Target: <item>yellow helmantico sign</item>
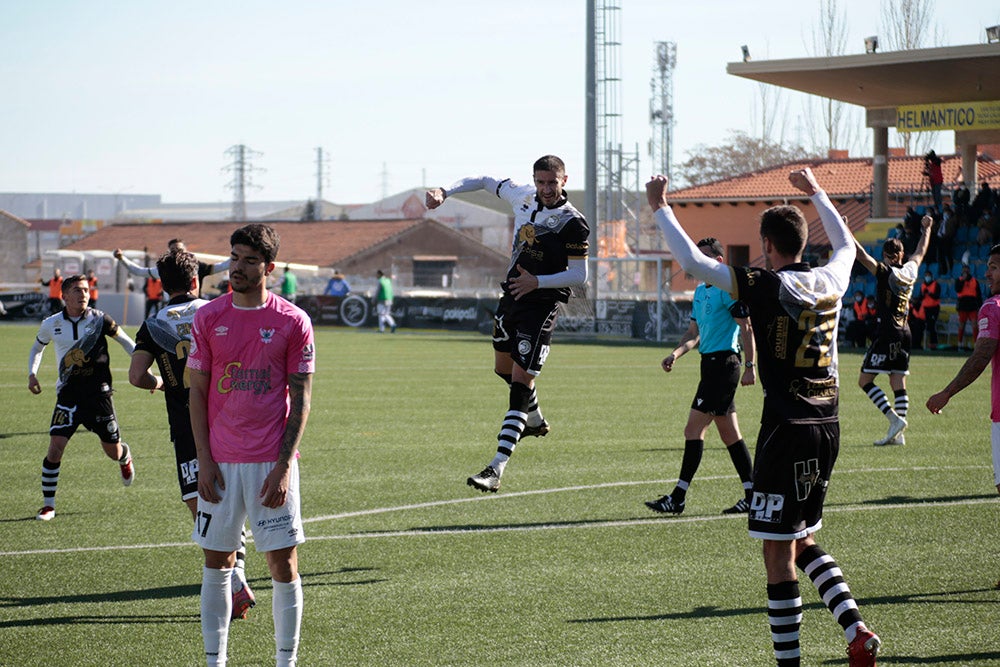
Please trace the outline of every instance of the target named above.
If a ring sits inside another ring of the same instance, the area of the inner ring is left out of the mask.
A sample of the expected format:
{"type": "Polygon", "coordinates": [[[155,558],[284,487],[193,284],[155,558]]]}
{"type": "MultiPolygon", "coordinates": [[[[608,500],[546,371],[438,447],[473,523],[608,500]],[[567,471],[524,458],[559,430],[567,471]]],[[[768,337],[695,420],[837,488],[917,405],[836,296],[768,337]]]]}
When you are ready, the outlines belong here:
{"type": "Polygon", "coordinates": [[[1000,101],[983,101],[975,102],[905,106],[897,107],[897,131],[904,132],[935,131],[940,130],[969,130],[1000,129],[1000,101]]]}

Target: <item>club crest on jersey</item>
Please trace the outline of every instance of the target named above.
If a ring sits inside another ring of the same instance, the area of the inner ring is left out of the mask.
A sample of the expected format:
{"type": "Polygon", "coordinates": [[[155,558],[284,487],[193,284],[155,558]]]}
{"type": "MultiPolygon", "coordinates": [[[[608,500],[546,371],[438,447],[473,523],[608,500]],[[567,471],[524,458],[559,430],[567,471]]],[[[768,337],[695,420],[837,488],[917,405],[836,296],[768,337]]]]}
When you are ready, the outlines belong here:
{"type": "Polygon", "coordinates": [[[275,332],[275,328],[260,328],[259,331],[261,337],[261,341],[266,344],[269,344],[272,340],[275,332]]]}
{"type": "Polygon", "coordinates": [[[73,366],[82,367],[91,360],[80,348],[73,348],[68,352],[64,358],[64,365],[67,369],[73,366]]]}
{"type": "Polygon", "coordinates": [[[518,231],[518,243],[525,243],[528,245],[534,245],[536,233],[534,225],[530,224],[524,224],[518,231]]]}

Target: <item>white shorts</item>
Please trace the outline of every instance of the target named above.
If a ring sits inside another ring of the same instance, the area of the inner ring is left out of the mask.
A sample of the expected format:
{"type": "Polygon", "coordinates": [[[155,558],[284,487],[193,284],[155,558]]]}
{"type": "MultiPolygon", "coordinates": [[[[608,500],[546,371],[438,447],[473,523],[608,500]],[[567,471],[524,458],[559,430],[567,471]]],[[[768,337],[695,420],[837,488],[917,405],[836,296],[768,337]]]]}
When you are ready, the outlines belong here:
{"type": "Polygon", "coordinates": [[[241,532],[248,517],[256,551],[267,552],[298,545],[305,541],[300,509],[298,460],[293,460],[290,465],[289,488],[284,506],[274,509],[263,506],[260,492],[267,476],[275,466],[275,462],[257,463],[218,463],[226,488],[218,491],[221,497],[220,503],[210,503],[198,496],[198,513],[193,532],[193,540],[204,549],[223,552],[234,552],[239,548],[241,532]]]}

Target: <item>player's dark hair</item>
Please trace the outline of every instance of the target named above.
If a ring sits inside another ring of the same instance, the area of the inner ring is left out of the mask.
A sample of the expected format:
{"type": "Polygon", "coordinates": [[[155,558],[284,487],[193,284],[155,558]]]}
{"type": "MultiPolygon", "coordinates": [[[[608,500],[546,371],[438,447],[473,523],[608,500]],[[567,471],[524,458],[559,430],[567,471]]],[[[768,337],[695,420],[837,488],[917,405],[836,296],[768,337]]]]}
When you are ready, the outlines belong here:
{"type": "Polygon", "coordinates": [[[562,159],[553,155],[545,155],[534,162],[533,167],[533,172],[544,171],[548,171],[565,174],[565,165],[562,159]]]}
{"type": "Polygon", "coordinates": [[[723,246],[720,241],[713,237],[708,237],[698,241],[696,245],[699,248],[709,247],[715,257],[724,256],[723,246]]]}
{"type": "Polygon", "coordinates": [[[176,244],[183,244],[183,239],[179,238],[173,238],[167,242],[167,246],[170,247],[176,244]]]}
{"type": "Polygon", "coordinates": [[[261,253],[266,263],[272,263],[276,259],[280,244],[280,239],[276,231],[270,226],[258,223],[252,223],[238,229],[230,236],[230,245],[245,245],[261,253]]]}
{"type": "Polygon", "coordinates": [[[194,254],[186,251],[175,250],[162,254],[156,262],[157,270],[161,280],[163,289],[169,294],[188,292],[191,288],[192,281],[198,274],[198,260],[194,254]]]}
{"type": "Polygon", "coordinates": [[[70,288],[71,285],[81,281],[87,283],[89,289],[89,279],[83,274],[74,274],[65,278],[64,278],[61,284],[61,289],[62,293],[66,293],[70,288]]]}
{"type": "Polygon", "coordinates": [[[904,251],[904,247],[901,241],[895,238],[888,238],[883,244],[882,248],[883,258],[888,254],[897,255],[902,259],[902,256],[904,251]]]}
{"type": "Polygon", "coordinates": [[[761,214],[760,225],[760,234],[762,238],[768,238],[781,255],[798,257],[804,251],[808,236],[808,225],[802,213],[797,207],[789,205],[782,205],[769,208],[761,214]]]}

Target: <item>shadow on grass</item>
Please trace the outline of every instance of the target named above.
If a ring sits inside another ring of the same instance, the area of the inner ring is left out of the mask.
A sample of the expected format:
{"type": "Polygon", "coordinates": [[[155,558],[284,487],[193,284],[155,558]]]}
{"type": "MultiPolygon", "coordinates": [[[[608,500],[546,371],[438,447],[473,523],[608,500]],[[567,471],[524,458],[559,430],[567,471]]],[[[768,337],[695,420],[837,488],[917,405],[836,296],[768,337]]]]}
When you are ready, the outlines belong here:
{"type": "MultiPolygon", "coordinates": [[[[569,619],[565,622],[572,624],[661,621],[710,618],[723,618],[766,614],[766,606],[734,608],[725,608],[714,606],[703,606],[684,611],[642,616],[627,616],[575,619],[569,619]]],[[[879,605],[920,604],[984,604],[992,608],[996,603],[991,599],[955,599],[959,596],[995,592],[993,586],[976,589],[922,593],[896,596],[871,597],[858,600],[859,605],[863,608],[879,605]]],[[[879,663],[972,665],[977,662],[988,662],[1000,658],[1000,651],[986,651],[973,653],[930,656],[907,656],[901,655],[887,656],[879,655],[879,663]]],[[[820,601],[803,605],[804,610],[822,610],[826,608],[820,601]]],[[[828,661],[832,664],[842,664],[842,660],[828,661]]],[[[948,613],[942,610],[937,613],[948,613]]]]}
{"type": "Polygon", "coordinates": [[[200,614],[153,615],[128,616],[124,615],[80,616],[51,617],[5,621],[0,622],[0,628],[20,628],[66,626],[66,625],[109,624],[115,625],[122,624],[169,623],[200,623],[200,614]]]}
{"type": "Polygon", "coordinates": [[[858,502],[853,500],[841,503],[825,503],[825,507],[848,506],[863,506],[926,505],[942,503],[950,503],[970,501],[986,500],[997,498],[997,494],[990,492],[979,494],[923,497],[903,496],[890,496],[858,502]]]}
{"type": "MultiPolygon", "coordinates": [[[[930,665],[934,664],[951,665],[971,665],[978,662],[986,662],[990,665],[1000,657],[1000,650],[991,652],[982,652],[933,656],[905,656],[901,655],[891,656],[885,656],[880,652],[878,659],[879,664],[897,663],[911,665],[930,665]]],[[[839,664],[843,661],[830,661],[829,662],[839,664]]]]}
{"type": "MultiPolygon", "coordinates": [[[[49,605],[147,602],[158,600],[193,598],[191,603],[196,609],[201,587],[199,583],[182,585],[110,592],[100,592],[72,595],[63,594],[47,596],[19,598],[15,597],[0,597],[0,609],[24,608],[49,605]]],[[[191,622],[200,622],[200,613],[141,615],[104,615],[100,616],[80,615],[27,619],[16,619],[0,621],[0,628],[70,625],[77,624],[191,622]]],[[[346,567],[335,571],[303,573],[303,588],[325,586],[358,586],[383,582],[387,579],[349,579],[341,581],[330,581],[323,578],[371,572],[378,569],[373,567],[346,567]]],[[[268,577],[247,580],[256,591],[271,590],[271,579],[268,577]]]]}
{"type": "Polygon", "coordinates": [[[613,519],[599,519],[564,521],[549,521],[485,524],[468,524],[446,525],[416,526],[394,530],[373,530],[352,532],[351,535],[383,535],[387,533],[429,533],[440,532],[445,533],[516,530],[536,528],[580,526],[594,524],[604,524],[609,522],[637,520],[633,518],[615,518],[613,519]]]}
{"type": "MultiPolygon", "coordinates": [[[[701,606],[690,610],[643,616],[627,616],[575,619],[570,619],[566,622],[575,624],[592,623],[679,620],[685,619],[718,618],[766,614],[766,606],[734,608],[724,608],[716,606],[701,606]]],[[[990,587],[976,589],[927,593],[915,593],[907,595],[875,597],[868,597],[858,600],[859,606],[863,608],[878,605],[888,605],[935,602],[939,604],[971,604],[980,603],[992,606],[996,604],[993,600],[957,599],[933,600],[936,598],[992,592],[996,589],[990,587]]],[[[822,610],[826,608],[822,602],[814,602],[802,605],[804,610],[822,610]]]]}

